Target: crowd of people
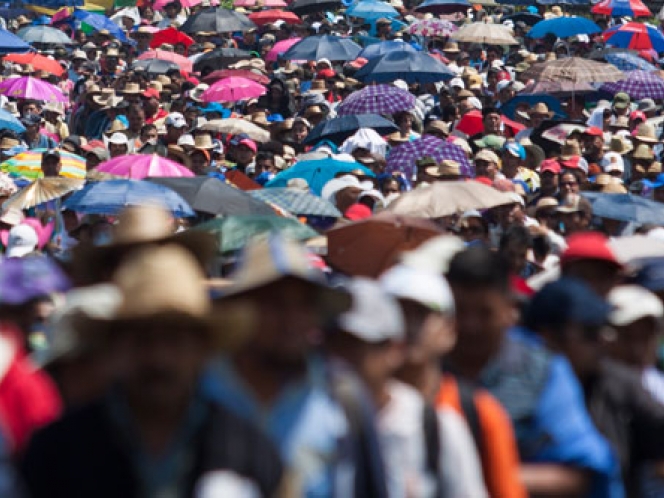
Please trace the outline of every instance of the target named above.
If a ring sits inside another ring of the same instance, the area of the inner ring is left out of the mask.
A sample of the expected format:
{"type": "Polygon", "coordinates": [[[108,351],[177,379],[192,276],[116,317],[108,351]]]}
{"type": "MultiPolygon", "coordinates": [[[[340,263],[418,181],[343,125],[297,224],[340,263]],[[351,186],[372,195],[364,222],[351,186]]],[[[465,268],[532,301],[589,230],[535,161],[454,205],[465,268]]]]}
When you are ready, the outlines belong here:
{"type": "MultiPolygon", "coordinates": [[[[0,78],[0,239],[4,256],[0,261],[0,497],[294,497],[607,498],[664,496],[664,173],[662,169],[662,99],[601,86],[617,78],[567,82],[541,77],[543,67],[567,61],[621,73],[603,59],[617,53],[657,65],[656,52],[609,49],[602,34],[530,37],[533,20],[565,19],[561,7],[474,7],[459,15],[435,16],[406,1],[373,2],[395,15],[352,17],[342,3],[296,0],[285,13],[279,0],[213,7],[207,1],[145,1],[109,11],[103,27],[77,9],[51,11],[48,18],[28,10],[0,9],[1,33],[27,39],[26,29],[57,30],[64,41],[31,40],[32,53],[5,55],[0,78]],[[72,201],[89,187],[146,184],[153,175],[186,199],[177,209],[154,198],[133,198],[112,209],[114,190],[92,210],[90,197],[72,201]],[[378,81],[366,75],[376,58],[399,52],[428,57],[424,70],[410,69],[378,81]],[[454,32],[473,21],[507,30],[515,43],[457,42],[454,32]],[[308,39],[319,52],[328,44],[349,43],[340,57],[287,57],[308,39]],[[245,28],[207,30],[194,27],[203,15],[238,17],[245,28]],[[263,217],[255,236],[239,235],[257,214],[263,217]],[[234,218],[232,232],[208,228],[234,218]],[[410,29],[424,22],[446,33],[410,29]],[[208,188],[205,207],[192,199],[208,188]],[[231,97],[252,85],[256,95],[231,97]],[[298,2],[315,6],[296,15],[298,2]],[[277,16],[266,24],[258,14],[277,16]],[[5,90],[21,80],[20,91],[5,90]]],[[[602,30],[615,23],[610,17],[594,16],[602,30]]]]}

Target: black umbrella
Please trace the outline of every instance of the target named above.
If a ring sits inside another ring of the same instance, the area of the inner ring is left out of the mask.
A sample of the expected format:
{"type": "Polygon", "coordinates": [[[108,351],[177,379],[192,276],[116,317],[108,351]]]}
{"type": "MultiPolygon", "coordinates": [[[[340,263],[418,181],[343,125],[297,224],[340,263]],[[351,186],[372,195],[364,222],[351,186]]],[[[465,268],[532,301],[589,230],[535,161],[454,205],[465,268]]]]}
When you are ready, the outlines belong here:
{"type": "Polygon", "coordinates": [[[180,71],[179,65],[173,62],[159,59],[146,59],[144,60],[136,60],[132,65],[133,70],[139,69],[144,71],[150,74],[164,74],[173,69],[180,71]]]}
{"type": "Polygon", "coordinates": [[[251,196],[245,192],[223,182],[216,178],[198,176],[196,177],[158,177],[148,178],[149,181],[165,186],[178,193],[196,211],[216,215],[274,215],[275,211],[267,204],[251,196]]]}
{"type": "Polygon", "coordinates": [[[398,127],[392,122],[376,114],[364,114],[360,115],[350,115],[342,116],[324,121],[312,129],[304,141],[304,145],[314,144],[322,140],[329,140],[338,145],[351,136],[360,128],[371,128],[380,135],[385,135],[398,130],[398,127]]]}
{"type": "Polygon", "coordinates": [[[194,62],[194,71],[204,72],[208,69],[212,71],[219,69],[225,69],[231,64],[233,64],[241,60],[249,59],[252,54],[248,51],[235,48],[218,48],[209,52],[205,53],[194,62]]]}
{"type": "Polygon", "coordinates": [[[540,15],[527,12],[521,12],[516,14],[510,15],[502,18],[500,22],[511,21],[515,24],[518,22],[522,22],[527,25],[531,26],[537,23],[544,18],[540,15]]]}
{"type": "Polygon", "coordinates": [[[411,53],[400,51],[394,51],[372,59],[354,74],[354,78],[365,83],[390,83],[397,79],[401,79],[408,83],[434,83],[451,79],[456,75],[447,66],[424,52],[411,53]]]}
{"type": "Polygon", "coordinates": [[[257,26],[246,16],[231,10],[211,7],[200,11],[189,17],[185,23],[181,26],[180,31],[190,34],[194,34],[198,32],[211,32],[220,33],[240,31],[245,31],[257,26]]]}
{"type": "Polygon", "coordinates": [[[295,13],[300,16],[318,12],[333,11],[341,6],[341,0],[296,0],[286,9],[295,13]]]}

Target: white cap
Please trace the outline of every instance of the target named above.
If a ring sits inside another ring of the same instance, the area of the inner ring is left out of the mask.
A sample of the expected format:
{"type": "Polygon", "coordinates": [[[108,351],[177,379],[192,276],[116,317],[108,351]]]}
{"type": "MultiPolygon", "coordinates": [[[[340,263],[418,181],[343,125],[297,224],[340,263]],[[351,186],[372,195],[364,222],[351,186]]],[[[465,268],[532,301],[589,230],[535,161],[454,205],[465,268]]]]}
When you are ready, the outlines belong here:
{"type": "Polygon", "coordinates": [[[178,139],[177,144],[177,145],[182,146],[190,146],[195,147],[195,142],[193,136],[190,134],[184,134],[178,139]]]}
{"type": "Polygon", "coordinates": [[[340,315],[338,319],[338,324],[341,329],[368,343],[377,343],[389,340],[401,341],[405,336],[405,328],[403,315],[399,304],[393,297],[386,293],[378,282],[365,278],[358,277],[350,281],[347,287],[352,296],[352,305],[350,310],[340,315]]]}
{"type": "Polygon", "coordinates": [[[28,225],[20,224],[10,229],[6,252],[6,256],[10,258],[15,257],[20,258],[34,251],[38,244],[38,236],[34,228],[28,225]]]}
{"type": "Polygon", "coordinates": [[[405,81],[401,79],[398,79],[393,82],[393,84],[394,86],[400,89],[408,91],[409,89],[408,85],[405,81]]]}
{"type": "Polygon", "coordinates": [[[334,203],[335,199],[334,198],[337,193],[342,190],[349,187],[355,187],[366,192],[373,189],[373,183],[369,181],[360,182],[358,178],[352,175],[345,175],[334,179],[327,182],[322,189],[321,196],[324,199],[334,203]]]}
{"type": "Polygon", "coordinates": [[[467,102],[471,104],[474,108],[478,110],[482,110],[483,108],[481,101],[476,97],[468,97],[467,102]]]}
{"type": "Polygon", "coordinates": [[[178,112],[171,112],[165,119],[165,126],[173,126],[177,128],[186,127],[187,125],[186,120],[182,114],[178,112]]]}
{"type": "Polygon", "coordinates": [[[624,162],[622,157],[619,153],[615,152],[606,152],[603,158],[600,162],[600,166],[603,168],[604,172],[608,173],[612,171],[618,171],[622,173],[624,172],[624,162]]]}
{"type": "Polygon", "coordinates": [[[461,89],[465,89],[465,85],[462,79],[457,77],[450,80],[449,85],[450,88],[456,87],[460,87],[461,89]]]}
{"type": "Polygon", "coordinates": [[[450,288],[446,280],[443,276],[433,272],[413,268],[403,264],[399,264],[386,271],[380,278],[380,282],[384,290],[395,297],[414,301],[436,312],[450,314],[454,314],[454,299],[450,288]]]}
{"type": "Polygon", "coordinates": [[[125,133],[118,132],[114,132],[108,140],[108,143],[111,144],[124,145],[128,145],[128,138],[125,133]]]}
{"type": "Polygon", "coordinates": [[[664,318],[664,307],[659,299],[656,295],[642,287],[635,285],[622,285],[614,288],[609,294],[607,299],[613,309],[609,316],[610,323],[617,326],[624,326],[646,317],[652,317],[658,319],[664,318]]]}
{"type": "Polygon", "coordinates": [[[513,82],[509,80],[500,80],[496,85],[496,90],[499,92],[511,86],[513,82]]]}

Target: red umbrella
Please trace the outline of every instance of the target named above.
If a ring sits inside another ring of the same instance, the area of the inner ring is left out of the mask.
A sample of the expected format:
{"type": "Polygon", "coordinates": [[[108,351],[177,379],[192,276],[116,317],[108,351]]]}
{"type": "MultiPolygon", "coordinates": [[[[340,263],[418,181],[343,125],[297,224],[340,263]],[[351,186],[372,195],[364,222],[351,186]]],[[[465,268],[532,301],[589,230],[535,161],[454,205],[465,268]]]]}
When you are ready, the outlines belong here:
{"type": "Polygon", "coordinates": [[[161,30],[154,34],[153,38],[150,44],[150,48],[156,49],[165,43],[175,45],[179,43],[183,44],[187,48],[194,43],[194,40],[189,36],[173,27],[171,27],[161,30]]]}
{"type": "Polygon", "coordinates": [[[173,52],[160,50],[150,50],[142,54],[137,58],[140,60],[157,59],[175,63],[180,66],[180,69],[189,72],[193,72],[193,62],[187,58],[173,52]]]}
{"type": "MultiPolygon", "coordinates": [[[[458,123],[455,129],[471,137],[484,131],[483,119],[482,112],[478,110],[474,110],[465,114],[458,123]]],[[[525,126],[510,119],[503,115],[501,116],[501,120],[505,128],[507,128],[512,136],[516,135],[521,130],[525,129],[525,126]]]]}
{"type": "Polygon", "coordinates": [[[649,17],[653,15],[645,4],[640,0],[603,0],[592,7],[591,12],[595,14],[600,14],[615,17],[621,16],[640,17],[649,17]]]}
{"type": "Polygon", "coordinates": [[[281,20],[288,24],[301,24],[301,19],[296,14],[278,9],[266,10],[248,15],[249,19],[259,26],[273,23],[281,20]]]}
{"type": "Polygon", "coordinates": [[[60,77],[63,74],[64,70],[60,64],[55,60],[36,53],[27,53],[25,54],[12,54],[6,55],[3,59],[6,61],[18,64],[30,64],[35,70],[42,70],[60,77]]]}
{"type": "Polygon", "coordinates": [[[219,80],[231,77],[239,77],[248,79],[264,85],[266,85],[271,81],[268,77],[262,74],[245,69],[225,69],[221,70],[216,70],[203,78],[203,83],[212,84],[219,80]]]}

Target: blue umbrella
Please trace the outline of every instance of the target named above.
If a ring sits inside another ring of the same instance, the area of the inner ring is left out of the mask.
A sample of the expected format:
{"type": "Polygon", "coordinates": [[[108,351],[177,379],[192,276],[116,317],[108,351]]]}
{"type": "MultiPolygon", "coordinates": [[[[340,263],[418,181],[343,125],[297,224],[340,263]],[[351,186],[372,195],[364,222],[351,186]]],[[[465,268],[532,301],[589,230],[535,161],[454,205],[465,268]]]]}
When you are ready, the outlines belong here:
{"type": "Polygon", "coordinates": [[[614,220],[644,224],[664,225],[664,204],[631,194],[598,194],[592,202],[593,215],[614,220]]]}
{"type": "MultiPolygon", "coordinates": [[[[542,15],[532,13],[525,11],[527,12],[522,12],[508,16],[506,16],[501,19],[503,23],[508,20],[515,24],[518,22],[523,22],[527,25],[532,26],[543,20],[542,15]]],[[[525,0],[524,1],[523,5],[529,5],[531,1],[525,0]]],[[[508,3],[513,4],[513,2],[497,2],[500,3],[508,3]]]]}
{"type": "Polygon", "coordinates": [[[388,120],[377,114],[363,114],[359,115],[346,115],[323,121],[310,131],[303,143],[306,145],[312,145],[324,140],[329,140],[338,145],[351,136],[360,128],[371,128],[380,135],[386,135],[398,130],[398,128],[393,122],[388,120]]]}
{"type": "Polygon", "coordinates": [[[357,162],[349,162],[336,160],[331,158],[326,159],[314,160],[298,162],[294,166],[278,174],[264,186],[267,188],[276,187],[286,187],[289,180],[296,178],[302,178],[307,180],[311,191],[316,195],[320,195],[323,187],[326,183],[340,173],[348,173],[360,170],[364,176],[375,177],[373,172],[357,162]]]}
{"type": "Polygon", "coordinates": [[[655,71],[657,68],[636,54],[628,52],[620,52],[618,53],[608,54],[605,56],[605,60],[623,71],[643,70],[644,71],[655,71]]]}
{"type": "Polygon", "coordinates": [[[114,22],[108,18],[102,15],[89,12],[84,10],[76,9],[73,14],[74,19],[86,24],[96,31],[106,30],[114,37],[124,43],[129,43],[123,30],[114,22]]]}
{"type": "Polygon", "coordinates": [[[389,4],[378,0],[361,0],[356,3],[346,10],[346,15],[349,17],[355,17],[365,19],[394,18],[399,16],[399,12],[389,4]]]}
{"type": "Polygon", "coordinates": [[[28,52],[34,48],[28,43],[12,33],[8,31],[0,29],[0,54],[17,53],[21,53],[28,52]]]}
{"type": "Polygon", "coordinates": [[[413,53],[417,52],[417,50],[409,44],[402,41],[391,40],[387,41],[382,41],[378,43],[372,44],[363,49],[359,54],[358,57],[362,57],[368,60],[380,56],[384,55],[390,52],[401,51],[413,53]]]}
{"type": "Polygon", "coordinates": [[[128,206],[138,206],[159,204],[171,212],[177,217],[190,217],[195,216],[194,211],[180,195],[168,188],[155,183],[137,180],[122,179],[97,182],[90,182],[82,189],[73,193],[63,204],[65,208],[78,212],[90,214],[116,215],[128,206]]]}
{"type": "Polygon", "coordinates": [[[459,12],[465,12],[472,7],[471,3],[467,0],[426,0],[415,9],[415,11],[420,12],[436,14],[451,14],[459,12]]]}
{"type": "Polygon", "coordinates": [[[27,257],[23,258],[7,258],[0,260],[0,304],[7,305],[20,305],[38,297],[68,290],[71,286],[70,282],[58,264],[48,257],[27,257]]]}
{"type": "Polygon", "coordinates": [[[602,32],[601,28],[595,23],[589,19],[573,16],[571,17],[559,17],[541,21],[534,25],[528,33],[527,36],[531,38],[544,38],[548,33],[552,33],[561,38],[566,38],[577,35],[584,34],[592,34],[602,32]]]}
{"type": "Polygon", "coordinates": [[[345,38],[329,35],[307,37],[295,44],[282,55],[283,60],[305,60],[316,61],[322,58],[326,58],[332,61],[343,61],[354,60],[358,55],[362,48],[349,38],[345,38]]]}
{"type": "Polygon", "coordinates": [[[393,51],[383,56],[377,57],[371,60],[366,64],[355,74],[354,78],[365,83],[390,83],[397,79],[401,79],[408,83],[434,83],[454,78],[457,75],[439,61],[422,52],[411,53],[404,51],[393,51]]]}
{"type": "Polygon", "coordinates": [[[543,5],[589,5],[591,0],[537,0],[537,3],[543,5]]]}
{"type": "Polygon", "coordinates": [[[21,29],[17,32],[17,36],[23,40],[30,43],[37,43],[53,45],[61,44],[64,45],[71,45],[75,43],[63,32],[57,29],[47,26],[28,26],[28,27],[21,29]]]}
{"type": "Polygon", "coordinates": [[[511,119],[515,119],[515,114],[519,104],[526,103],[530,106],[540,102],[545,103],[549,109],[555,113],[554,118],[559,119],[567,118],[567,114],[562,109],[560,100],[550,95],[544,94],[533,94],[521,95],[516,95],[516,96],[501,106],[501,113],[511,119]]]}
{"type": "Polygon", "coordinates": [[[25,130],[25,128],[18,118],[13,115],[4,109],[0,109],[0,129],[6,129],[18,133],[23,133],[25,130]]]}
{"type": "Polygon", "coordinates": [[[60,9],[62,7],[80,7],[84,5],[84,0],[28,0],[22,3],[34,6],[41,7],[54,10],[60,9]]]}

